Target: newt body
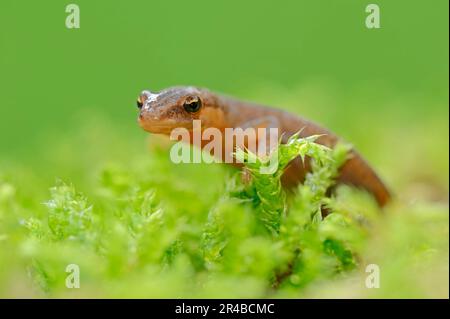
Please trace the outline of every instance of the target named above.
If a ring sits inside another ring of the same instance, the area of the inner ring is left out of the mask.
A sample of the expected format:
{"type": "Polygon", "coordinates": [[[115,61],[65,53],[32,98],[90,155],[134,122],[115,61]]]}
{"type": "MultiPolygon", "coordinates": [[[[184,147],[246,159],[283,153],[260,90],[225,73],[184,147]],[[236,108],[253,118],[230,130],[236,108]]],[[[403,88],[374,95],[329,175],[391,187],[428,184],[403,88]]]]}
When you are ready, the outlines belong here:
{"type": "MultiPolygon", "coordinates": [[[[283,136],[282,142],[286,141],[290,136],[301,130],[300,136],[304,137],[318,134],[322,135],[316,142],[327,146],[332,147],[340,140],[336,135],[316,124],[291,113],[285,111],[248,102],[241,101],[214,93],[208,90],[192,87],[172,87],[157,93],[152,93],[144,90],[138,99],[138,106],[140,110],[138,121],[141,127],[148,132],[169,135],[173,129],[181,127],[192,130],[194,120],[201,120],[202,128],[214,127],[222,131],[226,128],[271,127],[276,127],[283,136]]],[[[384,206],[389,200],[391,196],[387,188],[367,162],[353,149],[349,158],[341,168],[338,183],[347,183],[365,189],[373,195],[380,206],[384,206]]],[[[308,161],[302,163],[299,158],[292,162],[283,175],[282,180],[284,186],[291,187],[296,185],[303,180],[309,169],[308,161]]]]}

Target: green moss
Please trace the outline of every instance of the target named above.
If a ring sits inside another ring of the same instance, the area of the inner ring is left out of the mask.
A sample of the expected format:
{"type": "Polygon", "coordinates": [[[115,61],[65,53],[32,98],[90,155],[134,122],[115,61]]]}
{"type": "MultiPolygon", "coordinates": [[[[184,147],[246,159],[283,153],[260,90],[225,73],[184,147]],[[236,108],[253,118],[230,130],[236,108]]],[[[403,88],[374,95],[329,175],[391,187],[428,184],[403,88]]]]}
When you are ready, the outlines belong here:
{"type": "MultiPolygon", "coordinates": [[[[221,165],[175,165],[170,162],[164,149],[152,149],[150,157],[139,157],[111,163],[104,159],[104,167],[85,169],[95,178],[79,187],[58,180],[45,198],[41,198],[41,184],[30,185],[24,190],[14,185],[17,177],[4,175],[0,183],[0,257],[3,267],[0,273],[1,295],[11,294],[56,297],[291,297],[325,296],[337,289],[336,296],[347,296],[351,290],[358,296],[441,296],[449,293],[445,286],[435,293],[427,290],[416,276],[427,265],[434,265],[432,269],[448,269],[448,208],[429,204],[410,206],[398,201],[384,211],[379,209],[370,195],[349,187],[339,187],[331,197],[325,192],[334,182],[339,168],[347,157],[348,147],[340,145],[333,150],[315,143],[316,136],[303,139],[294,135],[287,144],[278,146],[278,166],[272,174],[261,174],[260,168],[268,165],[268,158],[258,158],[246,151],[237,151],[244,158],[254,157],[255,162],[245,164],[249,178],[243,179],[240,172],[231,172],[221,165]],[[280,178],[287,164],[297,156],[311,158],[312,170],[294,194],[286,194],[281,187],[280,178]],[[364,288],[366,264],[379,263],[382,273],[382,288],[376,291],[364,288]],[[66,268],[69,264],[79,264],[81,288],[77,290],[65,288],[66,268]],[[407,286],[393,294],[395,283],[407,286]],[[357,282],[357,289],[347,282],[357,282]],[[321,212],[326,207],[326,218],[321,212]],[[32,287],[26,291],[19,287],[32,287]]],[[[25,175],[26,180],[34,179],[32,175],[25,175]]],[[[433,273],[427,275],[433,280],[433,273]]]]}

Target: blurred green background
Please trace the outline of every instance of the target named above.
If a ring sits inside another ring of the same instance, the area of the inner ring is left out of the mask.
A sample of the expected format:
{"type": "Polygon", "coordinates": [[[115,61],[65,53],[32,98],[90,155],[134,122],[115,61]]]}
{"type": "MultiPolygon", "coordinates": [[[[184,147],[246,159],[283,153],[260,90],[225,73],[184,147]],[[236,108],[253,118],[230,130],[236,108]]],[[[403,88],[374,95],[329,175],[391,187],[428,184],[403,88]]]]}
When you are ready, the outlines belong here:
{"type": "MultiPolygon", "coordinates": [[[[12,261],[8,264],[0,262],[0,296],[28,295],[26,271],[30,256],[38,256],[60,276],[60,259],[86,255],[83,247],[70,250],[70,240],[57,249],[42,250],[29,240],[27,230],[18,224],[29,217],[46,220],[49,211],[41,204],[49,199],[48,189],[60,177],[87,195],[97,213],[109,215],[121,197],[104,197],[101,180],[110,175],[112,185],[133,189],[143,178],[145,187],[153,189],[184,232],[197,243],[199,231],[223,190],[227,172],[222,165],[172,165],[165,142],[142,131],[136,123],[136,97],[142,89],[158,90],[173,85],[197,85],[245,99],[286,109],[321,123],[355,145],[377,170],[399,199],[373,237],[374,247],[364,256],[382,255],[388,275],[384,289],[374,296],[416,297],[448,295],[448,185],[449,181],[448,68],[448,0],[416,0],[376,1],[381,10],[381,29],[367,29],[365,7],[373,1],[350,0],[244,1],[137,1],[75,0],[81,11],[81,29],[67,29],[65,6],[73,1],[31,2],[2,0],[0,4],[0,246],[0,259],[12,261]],[[415,276],[423,270],[404,275],[412,260],[423,260],[429,277],[415,276]],[[439,266],[428,267],[423,256],[434,252],[439,266]],[[410,279],[427,281],[427,289],[410,279]]],[[[140,285],[144,277],[152,289],[136,290],[138,295],[173,296],[178,288],[163,277],[157,291],[153,287],[153,277],[136,272],[117,274],[122,296],[134,291],[126,282],[132,278],[140,285]]],[[[242,289],[228,277],[223,277],[223,287],[215,285],[214,293],[225,293],[233,287],[228,296],[261,296],[262,292],[242,289]]],[[[119,245],[110,262],[114,269],[134,262],[133,252],[119,245]]],[[[352,296],[353,286],[337,286],[332,282],[316,293],[320,296],[352,296]]],[[[88,257],[90,271],[97,271],[97,259],[88,257]]],[[[102,273],[90,282],[95,287],[106,277],[102,273]]],[[[187,296],[192,296],[191,286],[186,283],[187,296]]],[[[103,295],[94,288],[90,295],[103,295]]],[[[189,248],[197,255],[196,245],[189,248]]]]}
{"type": "MultiPolygon", "coordinates": [[[[77,30],[65,28],[65,7],[70,1],[30,2],[3,0],[0,5],[0,156],[16,156],[23,158],[34,154],[35,149],[44,147],[41,142],[36,144],[37,138],[45,134],[45,144],[52,143],[62,131],[79,128],[79,110],[86,109],[119,121],[120,125],[129,126],[130,137],[141,134],[135,124],[135,98],[140,90],[146,88],[155,90],[178,84],[203,86],[240,97],[278,105],[290,104],[300,113],[313,114],[315,120],[329,125],[345,135],[347,131],[329,117],[342,116],[346,122],[354,115],[377,112],[388,120],[392,113],[401,113],[405,121],[397,125],[410,124],[412,119],[419,125],[421,116],[433,112],[448,116],[448,1],[377,1],[381,9],[381,29],[371,31],[365,27],[365,6],[371,2],[356,0],[334,1],[313,0],[305,1],[122,1],[114,4],[109,1],[76,1],[81,11],[81,28],[77,30]],[[301,95],[286,104],[285,93],[313,85],[321,88],[312,101],[302,101],[301,95]],[[321,100],[320,95],[327,95],[326,108],[319,114],[315,112],[313,103],[321,100]]],[[[364,129],[375,124],[368,119],[358,127],[364,129]]],[[[435,139],[433,132],[422,132],[435,139]]],[[[347,134],[351,141],[355,136],[347,134]]]]}

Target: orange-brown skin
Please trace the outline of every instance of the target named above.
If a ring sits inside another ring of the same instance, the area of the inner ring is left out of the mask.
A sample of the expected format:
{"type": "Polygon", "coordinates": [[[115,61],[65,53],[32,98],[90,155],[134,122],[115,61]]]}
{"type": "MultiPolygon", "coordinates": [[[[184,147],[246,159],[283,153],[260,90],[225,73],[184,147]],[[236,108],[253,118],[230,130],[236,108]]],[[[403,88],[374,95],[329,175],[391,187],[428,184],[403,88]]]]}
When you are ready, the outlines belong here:
{"type": "MultiPolygon", "coordinates": [[[[145,91],[138,97],[138,106],[140,110],[138,121],[141,127],[148,132],[169,135],[172,130],[179,127],[192,129],[192,122],[196,119],[201,120],[202,128],[215,127],[223,132],[225,128],[250,127],[276,127],[283,136],[282,142],[285,142],[289,136],[301,130],[300,136],[304,137],[317,134],[323,134],[316,142],[327,146],[332,147],[341,139],[329,131],[313,123],[293,114],[280,110],[237,100],[214,93],[207,90],[194,87],[172,87],[157,93],[152,93],[145,91]]],[[[372,193],[380,206],[384,206],[391,198],[389,191],[374,171],[356,151],[352,150],[351,155],[340,171],[338,182],[349,184],[362,188],[372,193]]],[[[291,164],[285,172],[282,179],[283,185],[288,187],[296,185],[303,180],[309,169],[308,160],[304,164],[297,158],[291,164]]]]}

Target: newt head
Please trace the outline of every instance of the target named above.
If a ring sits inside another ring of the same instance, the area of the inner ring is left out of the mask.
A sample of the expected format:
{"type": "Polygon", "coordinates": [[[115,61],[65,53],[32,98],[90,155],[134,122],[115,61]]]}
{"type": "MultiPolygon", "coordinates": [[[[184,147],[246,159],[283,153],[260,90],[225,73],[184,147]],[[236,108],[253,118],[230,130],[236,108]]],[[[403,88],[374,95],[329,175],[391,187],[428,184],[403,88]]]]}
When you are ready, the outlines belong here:
{"type": "Polygon", "coordinates": [[[193,120],[202,120],[202,127],[217,127],[223,117],[223,112],[217,105],[216,97],[211,93],[203,89],[199,89],[194,87],[172,87],[155,93],[145,90],[140,94],[137,101],[137,105],[140,111],[139,113],[138,122],[143,129],[151,133],[164,134],[169,135],[172,130],[176,128],[184,128],[191,130],[193,126],[193,120]]]}

